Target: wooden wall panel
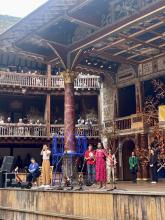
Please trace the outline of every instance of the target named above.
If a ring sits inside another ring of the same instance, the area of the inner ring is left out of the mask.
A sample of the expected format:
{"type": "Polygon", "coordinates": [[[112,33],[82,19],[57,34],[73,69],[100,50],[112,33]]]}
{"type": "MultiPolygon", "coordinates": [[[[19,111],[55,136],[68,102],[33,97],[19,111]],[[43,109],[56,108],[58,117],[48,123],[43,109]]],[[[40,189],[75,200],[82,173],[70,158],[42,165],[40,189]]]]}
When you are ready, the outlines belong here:
{"type": "Polygon", "coordinates": [[[85,220],[165,220],[165,195],[159,195],[146,193],[146,194],[138,192],[133,194],[126,192],[121,193],[87,192],[75,192],[45,191],[20,190],[14,189],[13,190],[7,189],[0,189],[0,219],[15,220],[34,220],[42,220],[42,219],[46,220],[59,219],[59,220],[66,219],[70,219],[74,220],[78,219],[85,220]]]}

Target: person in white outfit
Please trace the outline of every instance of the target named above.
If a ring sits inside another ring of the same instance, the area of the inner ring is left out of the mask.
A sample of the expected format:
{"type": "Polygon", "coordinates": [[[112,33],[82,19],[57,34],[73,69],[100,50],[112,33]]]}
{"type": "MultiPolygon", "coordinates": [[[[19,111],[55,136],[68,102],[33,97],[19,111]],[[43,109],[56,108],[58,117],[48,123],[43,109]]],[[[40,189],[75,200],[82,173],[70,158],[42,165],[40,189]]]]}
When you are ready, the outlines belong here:
{"type": "Polygon", "coordinates": [[[47,145],[43,145],[43,148],[41,152],[42,158],[43,159],[42,166],[42,184],[45,186],[49,186],[50,184],[50,159],[51,151],[50,151],[48,146],[47,145]]]}
{"type": "Polygon", "coordinates": [[[111,149],[108,149],[108,152],[106,160],[107,177],[107,182],[110,183],[115,183],[115,171],[117,162],[116,159],[115,154],[112,154],[112,153],[111,149]]]}

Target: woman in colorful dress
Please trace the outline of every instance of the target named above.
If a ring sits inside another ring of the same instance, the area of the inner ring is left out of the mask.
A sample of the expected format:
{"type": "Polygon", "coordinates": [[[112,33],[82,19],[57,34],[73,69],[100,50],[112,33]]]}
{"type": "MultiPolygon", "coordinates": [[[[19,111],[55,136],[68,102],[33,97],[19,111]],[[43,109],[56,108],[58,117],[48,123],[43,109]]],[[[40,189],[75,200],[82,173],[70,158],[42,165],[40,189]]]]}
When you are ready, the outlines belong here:
{"type": "Polygon", "coordinates": [[[100,187],[98,188],[102,188],[104,184],[104,188],[106,188],[106,152],[104,148],[103,150],[103,146],[102,143],[98,143],[98,144],[95,156],[96,162],[96,181],[100,183],[100,187]]]}

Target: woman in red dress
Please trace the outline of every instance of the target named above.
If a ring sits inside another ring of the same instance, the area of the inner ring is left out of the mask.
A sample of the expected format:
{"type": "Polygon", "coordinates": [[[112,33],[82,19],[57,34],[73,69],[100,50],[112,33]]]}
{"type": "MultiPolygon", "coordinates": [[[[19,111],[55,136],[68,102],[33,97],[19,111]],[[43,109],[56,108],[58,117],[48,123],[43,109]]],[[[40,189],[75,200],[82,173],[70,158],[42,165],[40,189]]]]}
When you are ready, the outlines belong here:
{"type": "Polygon", "coordinates": [[[100,143],[98,143],[98,144],[95,156],[96,162],[96,181],[100,183],[100,187],[98,188],[102,188],[104,183],[104,187],[106,187],[106,153],[104,149],[103,150],[103,145],[100,143]]]}

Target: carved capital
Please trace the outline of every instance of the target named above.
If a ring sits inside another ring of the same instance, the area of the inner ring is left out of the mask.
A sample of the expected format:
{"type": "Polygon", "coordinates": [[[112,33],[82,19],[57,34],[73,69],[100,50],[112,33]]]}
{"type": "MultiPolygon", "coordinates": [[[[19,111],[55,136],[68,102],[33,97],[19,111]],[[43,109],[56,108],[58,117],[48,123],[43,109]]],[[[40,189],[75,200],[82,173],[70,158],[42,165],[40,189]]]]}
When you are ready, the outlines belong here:
{"type": "Polygon", "coordinates": [[[71,71],[67,69],[66,71],[61,72],[61,76],[63,77],[65,85],[66,84],[73,84],[76,77],[77,77],[79,73],[72,71],[71,71]]]}

